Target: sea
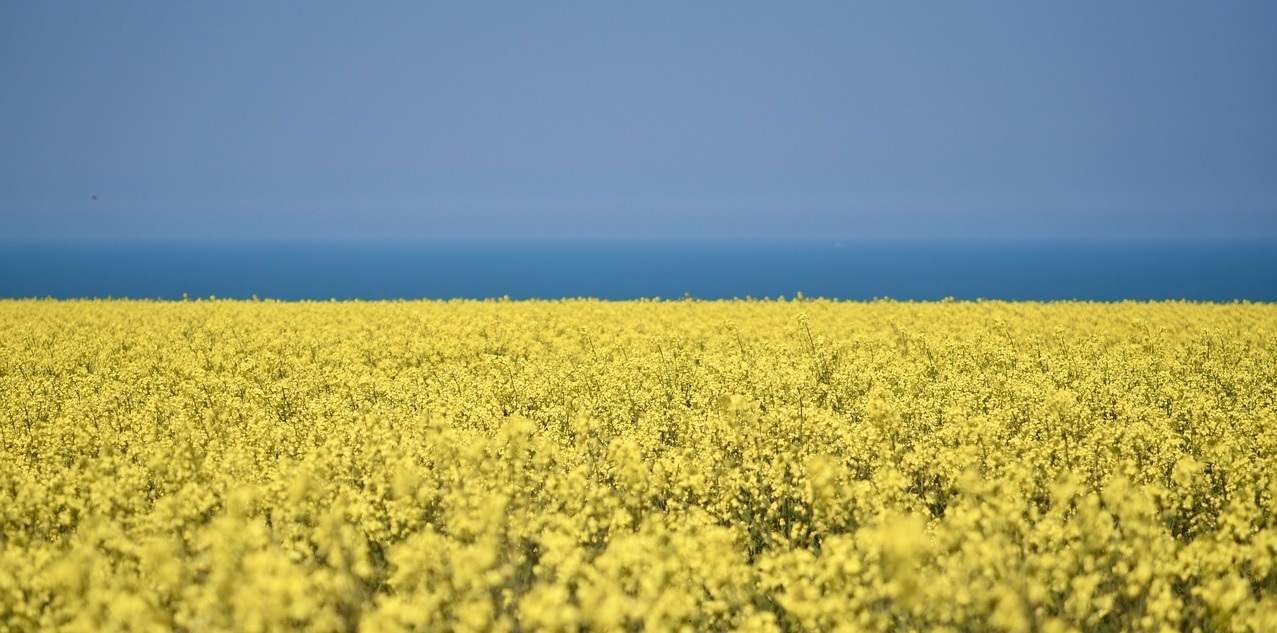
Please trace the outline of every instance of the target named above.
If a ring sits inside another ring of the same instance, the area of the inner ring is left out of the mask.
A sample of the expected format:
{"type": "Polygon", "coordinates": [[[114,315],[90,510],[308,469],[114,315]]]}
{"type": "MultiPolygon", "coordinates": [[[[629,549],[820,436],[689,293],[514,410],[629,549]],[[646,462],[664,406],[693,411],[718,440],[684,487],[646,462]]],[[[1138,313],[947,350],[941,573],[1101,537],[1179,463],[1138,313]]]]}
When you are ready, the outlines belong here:
{"type": "Polygon", "coordinates": [[[883,299],[908,301],[975,300],[1060,301],[1183,300],[1205,302],[1277,302],[1277,239],[1083,240],[467,240],[405,241],[123,241],[0,241],[0,298],[117,298],[174,300],[204,298],[303,300],[526,299],[593,298],[605,300],[659,299],[822,298],[857,301],[883,299]]]}

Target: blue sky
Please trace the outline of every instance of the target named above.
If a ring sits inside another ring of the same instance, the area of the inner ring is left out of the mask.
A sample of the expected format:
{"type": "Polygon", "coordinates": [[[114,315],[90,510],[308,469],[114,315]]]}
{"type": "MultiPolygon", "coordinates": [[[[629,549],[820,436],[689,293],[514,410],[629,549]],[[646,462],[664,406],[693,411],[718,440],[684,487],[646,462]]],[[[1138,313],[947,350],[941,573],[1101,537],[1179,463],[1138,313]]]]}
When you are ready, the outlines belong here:
{"type": "Polygon", "coordinates": [[[9,2],[0,10],[0,238],[785,237],[884,238],[1277,236],[1277,2],[870,3],[643,3],[9,2]]]}

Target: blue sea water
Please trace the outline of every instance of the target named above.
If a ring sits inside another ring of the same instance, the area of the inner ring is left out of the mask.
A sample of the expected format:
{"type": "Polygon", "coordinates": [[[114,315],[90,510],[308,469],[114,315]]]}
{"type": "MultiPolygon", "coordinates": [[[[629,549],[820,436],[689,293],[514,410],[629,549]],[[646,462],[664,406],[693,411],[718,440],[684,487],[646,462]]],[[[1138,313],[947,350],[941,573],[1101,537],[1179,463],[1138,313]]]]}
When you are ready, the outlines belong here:
{"type": "Polygon", "coordinates": [[[851,241],[817,240],[795,241],[511,241],[455,240],[362,242],[162,241],[0,242],[0,297],[106,298],[258,297],[288,300],[462,298],[509,297],[513,299],[579,297],[619,300],[647,297],[709,299],[794,296],[863,300],[886,297],[902,300],[974,299],[1115,301],[1120,300],[1277,301],[1277,240],[1157,240],[851,241]]]}

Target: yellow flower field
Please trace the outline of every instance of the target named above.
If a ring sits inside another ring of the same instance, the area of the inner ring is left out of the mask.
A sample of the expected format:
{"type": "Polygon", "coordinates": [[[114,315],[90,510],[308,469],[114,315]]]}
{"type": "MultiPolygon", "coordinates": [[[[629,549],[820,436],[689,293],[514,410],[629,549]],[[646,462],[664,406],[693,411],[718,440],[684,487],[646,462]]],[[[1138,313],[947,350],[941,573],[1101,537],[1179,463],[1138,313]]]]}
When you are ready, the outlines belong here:
{"type": "Polygon", "coordinates": [[[0,630],[362,631],[911,630],[986,631],[1277,631],[1277,304],[738,301],[181,302],[4,300],[0,313],[0,630]]]}

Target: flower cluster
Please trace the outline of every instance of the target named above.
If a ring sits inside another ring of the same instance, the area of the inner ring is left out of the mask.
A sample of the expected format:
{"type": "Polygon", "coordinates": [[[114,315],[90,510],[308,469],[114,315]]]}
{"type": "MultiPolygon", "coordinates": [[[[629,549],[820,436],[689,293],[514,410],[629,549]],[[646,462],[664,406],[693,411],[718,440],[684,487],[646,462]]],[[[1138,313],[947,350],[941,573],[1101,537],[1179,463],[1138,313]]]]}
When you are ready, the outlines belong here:
{"type": "Polygon", "coordinates": [[[0,630],[394,631],[646,630],[1231,631],[1277,630],[1277,306],[1269,304],[780,301],[454,301],[450,302],[0,301],[0,630]]]}

